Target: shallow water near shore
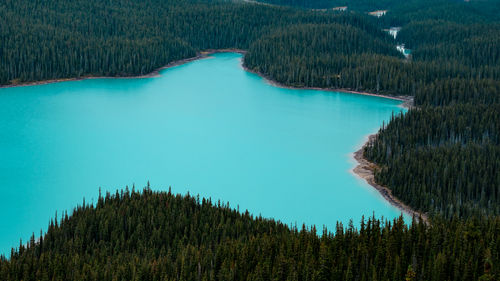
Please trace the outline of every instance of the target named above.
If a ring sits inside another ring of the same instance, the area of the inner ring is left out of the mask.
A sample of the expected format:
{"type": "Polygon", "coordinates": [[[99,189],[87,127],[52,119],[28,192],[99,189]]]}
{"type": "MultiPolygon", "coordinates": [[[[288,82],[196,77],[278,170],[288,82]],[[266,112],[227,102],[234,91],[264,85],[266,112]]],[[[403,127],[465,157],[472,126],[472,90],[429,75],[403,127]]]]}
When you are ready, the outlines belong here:
{"type": "Polygon", "coordinates": [[[347,225],[351,218],[357,226],[363,214],[392,219],[402,213],[392,206],[374,189],[349,171],[356,165],[352,155],[363,143],[368,134],[376,132],[383,122],[389,120],[392,113],[401,111],[401,102],[384,98],[314,90],[296,90],[274,87],[257,75],[244,71],[241,65],[241,54],[221,53],[204,59],[163,70],[160,77],[135,79],[95,79],[31,86],[0,89],[0,253],[7,254],[13,246],[18,246],[20,237],[26,242],[33,232],[38,236],[41,229],[46,230],[49,220],[64,210],[70,210],[84,199],[89,203],[97,201],[100,186],[103,193],[134,185],[142,189],[149,179],[153,190],[167,190],[171,186],[173,192],[195,194],[226,202],[257,215],[275,218],[288,224],[326,226],[333,231],[337,220],[347,225]]]}

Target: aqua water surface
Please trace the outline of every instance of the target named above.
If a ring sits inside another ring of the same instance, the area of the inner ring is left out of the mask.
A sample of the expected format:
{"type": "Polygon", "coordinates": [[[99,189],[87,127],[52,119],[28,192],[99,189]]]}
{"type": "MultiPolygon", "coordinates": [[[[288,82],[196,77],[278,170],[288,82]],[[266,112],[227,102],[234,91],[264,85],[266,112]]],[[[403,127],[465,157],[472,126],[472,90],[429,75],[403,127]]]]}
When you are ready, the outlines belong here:
{"type": "Polygon", "coordinates": [[[42,229],[46,230],[50,218],[81,203],[83,198],[88,202],[96,202],[100,186],[103,193],[135,184],[136,188],[143,188],[149,179],[154,190],[167,190],[171,186],[173,192],[195,194],[226,202],[257,215],[278,219],[288,224],[325,226],[333,230],[337,220],[347,224],[351,218],[357,224],[363,215],[390,218],[398,217],[401,213],[388,203],[372,188],[349,171],[356,165],[351,154],[363,144],[367,135],[375,132],[393,113],[401,110],[399,101],[360,95],[310,90],[294,90],[274,87],[257,75],[244,71],[241,66],[241,54],[224,53],[162,71],[161,77],[134,79],[97,79],[0,89],[0,253],[9,253],[12,246],[18,246],[20,237],[25,241],[34,233],[37,237],[42,229]]]}

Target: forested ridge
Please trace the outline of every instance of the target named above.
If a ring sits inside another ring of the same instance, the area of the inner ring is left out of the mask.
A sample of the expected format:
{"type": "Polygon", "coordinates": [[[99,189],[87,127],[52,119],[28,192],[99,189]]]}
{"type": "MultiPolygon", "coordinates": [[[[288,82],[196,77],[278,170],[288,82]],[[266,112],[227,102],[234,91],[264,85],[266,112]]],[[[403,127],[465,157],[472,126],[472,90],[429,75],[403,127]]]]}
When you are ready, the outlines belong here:
{"type": "Polygon", "coordinates": [[[475,217],[464,221],[435,219],[431,225],[416,221],[409,226],[400,218],[393,221],[381,221],[373,218],[363,219],[359,227],[337,225],[336,234],[324,230],[320,237],[314,228],[291,228],[279,222],[238,212],[227,205],[196,197],[175,195],[170,192],[154,192],[148,187],[140,193],[127,190],[99,197],[96,206],[84,204],[75,208],[72,215],[51,221],[47,233],[39,238],[33,236],[26,245],[20,244],[18,251],[13,251],[9,260],[0,258],[0,280],[301,280],[497,280],[500,249],[499,236],[500,218],[475,217]]]}
{"type": "Polygon", "coordinates": [[[107,1],[94,0],[86,1],[40,0],[30,1],[26,0],[14,1],[9,0],[0,2],[0,84],[10,84],[51,79],[91,76],[129,76],[146,74],[173,61],[193,57],[201,50],[231,48],[248,49],[250,44],[265,34],[273,33],[275,28],[282,28],[292,24],[325,24],[336,23],[349,25],[386,40],[388,36],[378,29],[369,18],[355,14],[333,15],[321,14],[293,9],[251,4],[213,1],[171,1],[151,0],[133,1],[129,0],[107,1]]]}
{"type": "Polygon", "coordinates": [[[349,1],[347,12],[312,10],[346,5],[346,1],[265,0],[277,5],[264,5],[235,1],[112,0],[6,0],[0,2],[0,85],[9,85],[44,80],[93,76],[132,76],[146,74],[173,61],[193,57],[205,49],[239,48],[247,51],[243,63],[249,69],[287,86],[357,90],[389,95],[414,96],[414,107],[404,115],[396,114],[364,151],[365,157],[376,164],[375,178],[406,204],[431,216],[429,225],[417,222],[407,226],[400,220],[386,222],[370,218],[358,228],[338,226],[335,234],[326,231],[320,238],[314,229],[295,229],[274,221],[239,213],[224,204],[213,204],[208,200],[154,192],[148,188],[141,193],[125,191],[100,198],[96,206],[82,204],[71,215],[52,221],[47,232],[13,250],[9,259],[0,258],[0,280],[431,280],[499,280],[500,184],[500,2],[493,0],[454,1],[450,0],[375,1],[369,0],[349,1]],[[403,44],[412,51],[408,59],[395,49],[396,44],[403,44]],[[365,14],[376,9],[388,9],[386,16],[378,18],[365,14]],[[395,39],[383,30],[393,26],[402,27],[395,39]]]}
{"type": "MultiPolygon", "coordinates": [[[[376,181],[389,187],[395,195],[411,206],[421,211],[450,218],[454,216],[468,217],[480,214],[499,215],[500,175],[500,145],[498,138],[500,108],[499,49],[500,27],[498,18],[481,17],[479,13],[475,22],[468,22],[467,18],[461,19],[461,3],[456,10],[458,18],[442,19],[427,17],[419,18],[403,26],[396,39],[412,49],[411,59],[413,64],[446,65],[451,70],[448,76],[436,76],[434,80],[419,85],[415,88],[414,101],[417,108],[411,109],[407,114],[394,116],[387,126],[383,127],[375,140],[365,150],[365,156],[380,166],[375,175],[376,181]]],[[[491,1],[492,9],[499,6],[491,1]]]]}
{"type": "Polygon", "coordinates": [[[365,152],[365,156],[383,167],[375,173],[377,182],[389,186],[393,191],[394,195],[421,211],[444,215],[448,217],[455,216],[466,217],[477,214],[500,214],[500,133],[500,104],[488,106],[468,104],[442,107],[427,107],[411,110],[405,115],[394,116],[389,124],[381,130],[376,140],[365,152]]]}

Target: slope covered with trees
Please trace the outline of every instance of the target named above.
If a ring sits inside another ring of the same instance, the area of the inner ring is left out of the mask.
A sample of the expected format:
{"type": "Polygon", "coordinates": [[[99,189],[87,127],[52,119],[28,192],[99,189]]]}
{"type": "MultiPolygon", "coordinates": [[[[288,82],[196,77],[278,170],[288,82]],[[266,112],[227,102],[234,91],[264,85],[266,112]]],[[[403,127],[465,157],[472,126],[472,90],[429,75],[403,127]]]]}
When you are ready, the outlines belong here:
{"type": "MultiPolygon", "coordinates": [[[[482,18],[474,9],[469,12],[478,16],[474,22],[469,22],[468,17],[461,17],[462,4],[450,9],[457,12],[457,17],[443,17],[439,19],[426,15],[417,16],[401,29],[397,37],[397,41],[406,43],[412,50],[411,60],[413,64],[429,65],[431,70],[437,65],[444,66],[449,74],[435,77],[434,81],[419,83],[415,86],[414,101],[418,109],[411,110],[405,115],[394,116],[388,125],[381,129],[376,139],[365,150],[365,156],[379,165],[376,175],[376,181],[389,187],[395,195],[411,206],[421,211],[436,215],[466,217],[481,214],[499,215],[500,169],[500,144],[498,140],[499,120],[500,113],[499,42],[500,34],[499,17],[490,17],[484,8],[482,18]]],[[[485,7],[489,4],[493,11],[498,5],[490,0],[475,4],[485,7]]]]}
{"type": "Polygon", "coordinates": [[[0,280],[239,280],[468,280],[495,280],[500,274],[498,267],[500,248],[499,243],[500,220],[491,218],[470,219],[463,223],[456,221],[447,222],[436,220],[431,226],[415,221],[410,227],[400,218],[388,223],[371,218],[362,222],[359,228],[338,226],[335,234],[325,231],[321,237],[317,236],[315,229],[300,229],[290,228],[278,222],[240,213],[223,204],[214,204],[209,200],[152,191],[147,187],[142,193],[125,191],[99,198],[96,206],[85,204],[76,208],[72,215],[51,221],[47,234],[37,239],[33,236],[27,245],[20,245],[19,250],[13,250],[10,260],[0,258],[0,280]]]}
{"type": "Polygon", "coordinates": [[[427,107],[411,110],[407,114],[393,117],[390,123],[382,129],[377,138],[365,151],[365,156],[383,167],[376,172],[376,181],[390,187],[395,195],[419,210],[433,214],[442,214],[448,217],[456,216],[463,217],[479,214],[483,215],[487,214],[500,215],[500,209],[500,132],[500,104],[489,106],[482,105],[478,106],[469,104],[443,107],[427,107]]]}
{"type": "Polygon", "coordinates": [[[363,89],[385,89],[396,93],[399,85],[395,85],[396,81],[380,77],[380,68],[385,68],[389,74],[398,75],[397,70],[403,64],[402,56],[395,50],[392,39],[384,35],[378,30],[364,30],[348,25],[331,24],[327,25],[296,25],[278,30],[252,44],[244,60],[245,65],[249,68],[286,85],[302,87],[344,88],[363,89]]]}
{"type": "MultiPolygon", "coordinates": [[[[33,1],[21,0],[19,1],[1,1],[0,7],[0,84],[13,84],[30,81],[88,76],[125,76],[146,74],[172,61],[195,56],[199,50],[229,48],[247,49],[254,41],[277,28],[283,28],[291,24],[347,24],[365,30],[379,30],[365,17],[349,14],[341,15],[330,15],[285,8],[251,4],[216,1],[189,1],[151,0],[133,1],[129,0],[107,1],[94,0],[86,1],[81,0],[69,1],[58,0],[48,1],[37,0],[33,1]]],[[[386,36],[379,31],[379,36],[386,36]]]]}

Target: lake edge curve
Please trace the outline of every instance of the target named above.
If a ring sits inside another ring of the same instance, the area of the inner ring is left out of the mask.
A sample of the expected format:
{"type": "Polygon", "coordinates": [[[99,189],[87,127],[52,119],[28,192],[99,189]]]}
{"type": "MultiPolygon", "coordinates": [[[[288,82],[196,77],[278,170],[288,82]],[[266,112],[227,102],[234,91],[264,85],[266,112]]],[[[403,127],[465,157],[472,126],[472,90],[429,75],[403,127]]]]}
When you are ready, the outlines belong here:
{"type": "MultiPolygon", "coordinates": [[[[24,82],[15,84],[0,85],[0,89],[7,88],[44,85],[61,82],[76,81],[96,79],[137,79],[158,77],[160,75],[160,71],[173,67],[185,64],[197,60],[208,58],[210,55],[220,53],[238,53],[244,55],[248,52],[242,49],[231,48],[229,49],[209,49],[198,52],[196,56],[170,62],[163,66],[147,74],[140,75],[120,76],[84,76],[76,78],[62,78],[28,82],[24,82]]],[[[366,92],[343,88],[331,88],[309,87],[303,87],[289,86],[278,82],[260,72],[249,69],[244,65],[242,60],[241,66],[245,71],[256,74],[263,78],[268,83],[276,87],[288,89],[303,90],[313,90],[346,93],[377,97],[400,101],[404,102],[400,107],[407,108],[411,108],[413,105],[413,96],[395,96],[366,92]]]]}
{"type": "MultiPolygon", "coordinates": [[[[351,153],[352,157],[357,163],[351,170],[356,177],[365,181],[382,195],[385,201],[399,210],[408,215],[417,217],[421,217],[424,222],[429,222],[426,215],[413,209],[401,201],[393,195],[390,189],[377,183],[374,178],[374,168],[375,164],[367,160],[363,155],[363,150],[377,134],[369,134],[366,141],[359,150],[351,153]]],[[[0,89],[7,88],[45,85],[54,83],[98,79],[138,79],[160,77],[160,71],[198,60],[210,58],[210,55],[220,53],[238,53],[244,55],[248,52],[241,49],[208,49],[199,52],[196,56],[174,61],[147,74],[134,76],[86,76],[75,78],[64,78],[22,83],[10,85],[0,85],[0,89]]],[[[245,66],[242,57],[240,65],[244,71],[258,75],[268,84],[275,87],[294,90],[310,90],[353,94],[376,97],[399,101],[403,102],[400,107],[407,109],[413,106],[413,96],[393,96],[352,90],[350,89],[343,89],[312,87],[298,87],[285,85],[278,82],[260,72],[251,70],[245,66]]]]}
{"type": "Polygon", "coordinates": [[[428,216],[424,213],[418,211],[403,202],[393,194],[391,189],[376,182],[374,172],[378,167],[378,165],[368,160],[364,155],[364,150],[369,144],[373,140],[377,137],[378,133],[374,133],[367,136],[367,140],[361,147],[361,148],[353,153],[352,154],[353,159],[357,162],[357,165],[351,170],[354,175],[363,180],[376,190],[388,202],[393,206],[410,216],[415,218],[420,219],[425,223],[428,224],[429,222],[428,216]]]}

